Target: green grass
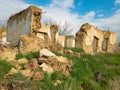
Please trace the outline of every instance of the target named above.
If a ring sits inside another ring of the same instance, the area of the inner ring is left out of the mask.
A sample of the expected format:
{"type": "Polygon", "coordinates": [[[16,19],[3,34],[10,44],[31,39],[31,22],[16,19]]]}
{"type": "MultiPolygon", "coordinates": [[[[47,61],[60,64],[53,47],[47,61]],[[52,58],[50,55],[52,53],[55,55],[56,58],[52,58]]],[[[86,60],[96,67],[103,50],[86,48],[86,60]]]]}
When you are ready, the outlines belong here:
{"type": "Polygon", "coordinates": [[[0,59],[0,81],[4,79],[4,77],[12,67],[15,67],[8,62],[8,61],[0,59]]]}
{"type": "Polygon", "coordinates": [[[25,57],[25,55],[21,53],[17,53],[16,56],[16,60],[18,60],[25,57]]]}
{"type": "Polygon", "coordinates": [[[28,79],[29,78],[25,77],[22,73],[16,73],[11,75],[8,77],[14,80],[24,81],[28,79]]]}
{"type": "Polygon", "coordinates": [[[72,67],[71,77],[75,79],[75,81],[80,83],[81,87],[85,90],[109,90],[110,86],[109,85],[110,80],[113,80],[115,78],[120,77],[120,53],[116,53],[112,54],[108,53],[100,53],[95,55],[85,54],[82,55],[81,58],[78,58],[74,56],[71,56],[67,54],[63,54],[63,55],[57,52],[54,52],[55,54],[59,56],[61,55],[68,58],[68,59],[73,61],[74,65],[72,67]],[[100,74],[98,75],[100,76],[96,76],[96,73],[100,74]]]}
{"type": "Polygon", "coordinates": [[[30,53],[25,54],[19,53],[17,53],[16,56],[16,60],[18,60],[22,58],[26,58],[27,60],[31,60],[33,58],[37,58],[39,54],[39,52],[32,52],[30,53]]]}
{"type": "Polygon", "coordinates": [[[84,50],[81,48],[80,48],[72,47],[74,48],[64,47],[64,49],[69,49],[73,51],[73,52],[84,53],[84,50]]]}
{"type": "MultiPolygon", "coordinates": [[[[114,54],[108,53],[99,53],[95,55],[92,55],[83,53],[83,54],[80,58],[73,56],[72,56],[68,54],[61,54],[57,52],[53,51],[57,56],[62,56],[66,57],[73,62],[73,64],[71,68],[72,69],[71,72],[70,76],[65,76],[63,75],[59,72],[55,72],[50,75],[49,75],[46,73],[44,73],[44,77],[43,80],[33,81],[31,81],[33,86],[37,87],[37,89],[46,90],[109,90],[112,85],[110,85],[110,81],[114,80],[118,78],[119,80],[120,76],[120,53],[112,53],[114,54]],[[62,82],[56,86],[54,86],[54,84],[56,80],[60,80],[62,82]]],[[[37,52],[35,55],[31,54],[27,54],[29,58],[27,59],[30,59],[36,57],[37,57],[37,52]]],[[[75,48],[74,48],[73,52],[81,52],[81,49],[75,48]]],[[[21,79],[21,76],[17,75],[15,76],[19,78],[21,79]]],[[[41,71],[41,69],[38,69],[38,71],[41,71]]],[[[22,57],[22,55],[19,56],[22,57]]],[[[26,57],[26,55],[23,56],[26,57]]]]}

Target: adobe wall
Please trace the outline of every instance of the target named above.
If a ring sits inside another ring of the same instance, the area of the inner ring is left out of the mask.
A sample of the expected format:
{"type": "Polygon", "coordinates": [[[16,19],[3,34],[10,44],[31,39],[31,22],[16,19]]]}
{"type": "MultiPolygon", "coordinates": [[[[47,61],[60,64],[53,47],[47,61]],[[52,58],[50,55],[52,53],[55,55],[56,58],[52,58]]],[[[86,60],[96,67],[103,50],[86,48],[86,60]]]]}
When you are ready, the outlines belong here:
{"type": "Polygon", "coordinates": [[[68,47],[75,47],[75,37],[71,35],[69,36],[65,36],[65,46],[68,47]]]}
{"type": "Polygon", "coordinates": [[[79,48],[83,48],[85,51],[86,52],[92,54],[96,53],[97,52],[103,52],[101,51],[109,52],[113,52],[114,50],[114,46],[116,42],[116,34],[113,32],[107,31],[103,31],[98,29],[91,25],[87,24],[83,24],[79,31],[76,33],[76,42],[75,46],[79,48]]]}
{"type": "Polygon", "coordinates": [[[7,23],[7,27],[8,31],[7,41],[11,43],[10,44],[13,46],[14,45],[18,45],[18,42],[21,35],[25,34],[33,36],[36,34],[36,30],[41,27],[40,22],[41,18],[42,10],[34,6],[31,6],[26,9],[10,17],[7,23]]]}
{"type": "Polygon", "coordinates": [[[0,26],[0,51],[2,47],[2,28],[0,26]]]}
{"type": "Polygon", "coordinates": [[[61,35],[58,35],[57,43],[61,44],[64,48],[65,45],[65,36],[61,35]]]}
{"type": "Polygon", "coordinates": [[[51,25],[50,28],[51,40],[51,44],[54,43],[56,43],[58,39],[58,25],[51,25]]]}
{"type": "Polygon", "coordinates": [[[36,36],[42,39],[45,43],[49,43],[50,44],[51,37],[50,32],[50,25],[41,24],[41,28],[39,29],[38,30],[37,35],[36,36]]]}

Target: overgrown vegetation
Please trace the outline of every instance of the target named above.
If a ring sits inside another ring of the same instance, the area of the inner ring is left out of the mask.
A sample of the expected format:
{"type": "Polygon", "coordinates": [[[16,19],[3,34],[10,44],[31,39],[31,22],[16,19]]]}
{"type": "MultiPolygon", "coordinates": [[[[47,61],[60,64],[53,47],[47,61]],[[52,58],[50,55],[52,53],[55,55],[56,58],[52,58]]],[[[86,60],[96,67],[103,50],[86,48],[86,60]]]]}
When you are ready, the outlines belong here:
{"type": "Polygon", "coordinates": [[[74,52],[83,53],[85,51],[81,48],[80,48],[72,47],[74,48],[64,47],[64,49],[69,49],[73,51],[74,52]]]}
{"type": "Polygon", "coordinates": [[[68,59],[73,61],[74,63],[74,65],[72,67],[71,77],[78,83],[79,83],[80,86],[85,90],[109,90],[111,86],[110,85],[110,80],[114,80],[114,78],[119,78],[120,80],[119,76],[120,78],[120,53],[116,53],[112,54],[108,53],[101,53],[91,56],[93,55],[87,54],[82,54],[84,55],[80,57],[82,58],[78,58],[74,56],[71,56],[67,54],[62,55],[62,54],[55,52],[54,53],[59,56],[61,55],[67,57],[68,59]]]}
{"type": "MultiPolygon", "coordinates": [[[[44,77],[43,80],[33,81],[28,82],[31,84],[25,83],[29,86],[30,85],[34,86],[36,90],[38,89],[43,90],[110,90],[111,86],[113,88],[112,90],[114,90],[114,88],[111,83],[110,85],[111,80],[113,82],[116,80],[120,81],[120,53],[101,53],[94,55],[86,54],[84,53],[80,58],[73,56],[72,56],[68,54],[61,54],[57,52],[53,52],[58,56],[62,56],[66,57],[73,62],[72,69],[70,76],[67,76],[63,75],[59,72],[55,72],[50,75],[49,75],[46,73],[44,73],[44,77]],[[60,83],[54,84],[58,81],[60,81],[60,83]]],[[[16,58],[19,59],[24,57],[25,58],[29,59],[34,58],[38,56],[38,52],[34,53],[31,53],[24,55],[20,53],[16,55],[16,58]]],[[[5,71],[8,71],[12,66],[9,65],[8,62],[5,61],[0,61],[0,64],[3,63],[0,67],[0,72],[2,69],[2,72],[5,71]],[[6,66],[7,69],[5,70],[3,68],[1,69],[2,66],[6,66]]],[[[74,48],[64,48],[66,49],[70,49],[75,52],[84,52],[80,49],[74,48]]],[[[17,78],[17,79],[22,80],[23,76],[19,74],[13,76],[17,78]]],[[[0,78],[3,78],[3,75],[5,75],[5,74],[1,74],[1,71],[0,73],[0,78]]],[[[41,71],[41,68],[40,70],[38,69],[37,71],[41,71]]],[[[120,82],[118,82],[118,86],[119,84],[120,82]]],[[[25,80],[25,77],[24,78],[25,80]]]]}
{"type": "Polygon", "coordinates": [[[17,73],[10,75],[9,78],[10,79],[16,80],[25,81],[27,80],[27,76],[26,78],[22,73],[17,73]]]}
{"type": "Polygon", "coordinates": [[[1,81],[11,68],[13,67],[15,67],[8,62],[8,61],[0,59],[0,81],[1,81]]]}
{"type": "Polygon", "coordinates": [[[33,58],[37,58],[39,53],[40,52],[30,52],[32,53],[28,53],[24,55],[23,53],[17,53],[16,56],[16,60],[23,58],[27,58],[25,59],[30,60],[33,58]]]}

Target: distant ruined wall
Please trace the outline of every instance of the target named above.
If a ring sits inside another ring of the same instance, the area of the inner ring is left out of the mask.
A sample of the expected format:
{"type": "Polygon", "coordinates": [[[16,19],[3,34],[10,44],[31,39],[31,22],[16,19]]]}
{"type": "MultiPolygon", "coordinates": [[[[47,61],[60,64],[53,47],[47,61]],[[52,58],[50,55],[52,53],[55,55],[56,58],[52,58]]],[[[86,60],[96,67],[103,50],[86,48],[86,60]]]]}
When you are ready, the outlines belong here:
{"type": "Polygon", "coordinates": [[[18,42],[21,35],[25,34],[33,36],[36,34],[37,29],[41,27],[40,20],[41,22],[41,18],[42,10],[34,6],[31,6],[26,9],[10,17],[7,23],[7,27],[8,31],[7,41],[10,42],[11,45],[18,45],[18,42]]]}
{"type": "Polygon", "coordinates": [[[93,54],[93,53],[105,51],[106,52],[113,52],[114,50],[114,46],[116,42],[116,33],[108,31],[102,31],[98,29],[91,25],[87,24],[83,24],[79,31],[76,33],[76,41],[75,46],[79,48],[83,48],[85,51],[85,52],[93,54]]]}
{"type": "Polygon", "coordinates": [[[51,44],[54,43],[56,43],[58,39],[58,26],[56,25],[51,25],[50,28],[51,40],[51,44]]]}
{"type": "Polygon", "coordinates": [[[107,46],[106,49],[107,47],[107,52],[113,52],[115,50],[115,46],[117,37],[116,33],[112,32],[111,32],[107,31],[109,32],[104,32],[104,38],[103,43],[104,43],[106,39],[107,41],[107,46]]]}
{"type": "Polygon", "coordinates": [[[65,46],[68,47],[75,47],[75,37],[71,35],[72,36],[65,36],[65,46]]]}
{"type": "Polygon", "coordinates": [[[0,27],[0,45],[6,45],[7,43],[6,39],[7,33],[7,29],[3,27],[0,27]]]}
{"type": "Polygon", "coordinates": [[[45,43],[49,43],[50,44],[51,37],[50,32],[50,25],[41,24],[41,28],[39,29],[38,30],[37,35],[36,36],[42,39],[45,43]]]}
{"type": "Polygon", "coordinates": [[[2,49],[2,28],[0,26],[0,52],[2,49]]]}
{"type": "Polygon", "coordinates": [[[57,43],[61,44],[64,48],[65,45],[65,36],[61,35],[58,35],[58,38],[57,43]]]}

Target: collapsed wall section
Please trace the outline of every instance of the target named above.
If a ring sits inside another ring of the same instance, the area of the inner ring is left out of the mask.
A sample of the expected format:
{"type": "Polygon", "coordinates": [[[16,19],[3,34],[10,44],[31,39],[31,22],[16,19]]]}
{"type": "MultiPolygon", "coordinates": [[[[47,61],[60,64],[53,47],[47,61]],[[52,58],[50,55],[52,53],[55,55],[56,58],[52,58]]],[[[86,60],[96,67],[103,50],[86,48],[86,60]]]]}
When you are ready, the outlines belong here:
{"type": "Polygon", "coordinates": [[[11,43],[10,44],[13,46],[14,45],[18,45],[19,40],[20,36],[24,34],[30,35],[34,36],[32,35],[36,34],[36,31],[39,27],[40,29],[40,23],[42,10],[34,6],[31,6],[26,9],[10,17],[7,23],[7,27],[8,31],[7,41],[11,43]]]}
{"type": "Polygon", "coordinates": [[[71,35],[67,36],[65,36],[65,46],[68,47],[75,47],[75,37],[71,35]]]}
{"type": "Polygon", "coordinates": [[[113,52],[114,50],[115,45],[116,41],[116,33],[108,31],[104,31],[100,30],[93,26],[88,24],[83,24],[81,28],[80,29],[76,34],[75,46],[79,48],[83,48],[85,51],[86,52],[92,54],[99,52],[113,52]]]}
{"type": "Polygon", "coordinates": [[[51,25],[50,28],[51,40],[51,44],[54,43],[56,43],[58,38],[58,25],[51,25]]]}

